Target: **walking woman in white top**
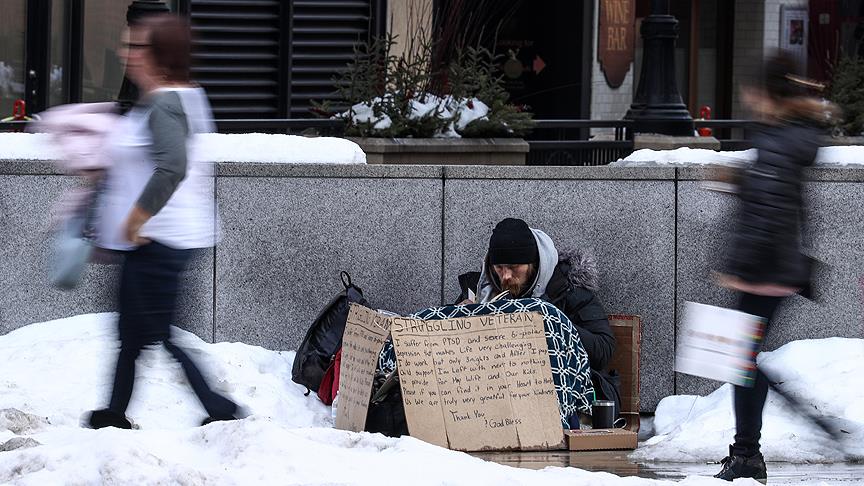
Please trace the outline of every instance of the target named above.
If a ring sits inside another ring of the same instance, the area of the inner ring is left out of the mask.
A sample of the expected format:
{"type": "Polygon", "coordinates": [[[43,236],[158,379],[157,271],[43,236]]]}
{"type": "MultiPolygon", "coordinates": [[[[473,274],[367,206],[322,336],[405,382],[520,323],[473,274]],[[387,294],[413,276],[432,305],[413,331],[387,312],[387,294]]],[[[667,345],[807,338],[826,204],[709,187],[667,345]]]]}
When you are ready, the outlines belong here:
{"type": "Polygon", "coordinates": [[[238,409],[235,403],[211,390],[197,367],[186,353],[171,341],[170,325],[174,323],[182,273],[196,250],[214,246],[217,236],[212,165],[198,158],[195,143],[196,134],[212,131],[212,115],[204,91],[189,82],[190,32],[188,24],[177,16],[163,14],[146,18],[131,27],[125,49],[128,77],[139,89],[142,98],[119,123],[111,134],[108,149],[113,164],[108,173],[98,212],[99,246],[124,253],[120,282],[118,326],[120,345],[110,402],[107,408],[91,412],[87,422],[92,428],[108,427],[131,428],[125,415],[133,390],[137,357],[145,346],[162,343],[181,364],[190,384],[208,414],[202,423],[234,419],[238,409]]]}

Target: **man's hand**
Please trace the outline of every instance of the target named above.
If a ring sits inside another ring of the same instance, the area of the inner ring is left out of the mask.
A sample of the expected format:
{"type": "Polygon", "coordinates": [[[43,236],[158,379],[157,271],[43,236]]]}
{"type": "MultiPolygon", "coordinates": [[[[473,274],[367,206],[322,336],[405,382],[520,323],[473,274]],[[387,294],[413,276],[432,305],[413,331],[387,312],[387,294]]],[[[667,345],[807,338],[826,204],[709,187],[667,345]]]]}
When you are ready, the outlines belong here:
{"type": "Polygon", "coordinates": [[[140,237],[139,233],[141,228],[152,216],[137,205],[135,205],[130,212],[124,224],[124,234],[127,240],[137,245],[145,245],[151,242],[150,240],[140,237]]]}
{"type": "Polygon", "coordinates": [[[462,301],[457,305],[466,305],[475,304],[475,301],[471,299],[466,299],[462,301]]]}

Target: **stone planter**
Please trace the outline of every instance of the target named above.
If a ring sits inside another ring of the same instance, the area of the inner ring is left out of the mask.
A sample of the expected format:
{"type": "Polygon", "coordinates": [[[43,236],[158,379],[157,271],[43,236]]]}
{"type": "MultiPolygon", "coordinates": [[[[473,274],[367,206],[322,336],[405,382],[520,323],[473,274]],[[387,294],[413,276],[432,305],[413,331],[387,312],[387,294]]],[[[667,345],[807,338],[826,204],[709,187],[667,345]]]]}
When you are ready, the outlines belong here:
{"type": "Polygon", "coordinates": [[[497,138],[493,139],[449,139],[429,138],[425,139],[403,138],[349,138],[361,147],[365,153],[368,164],[413,164],[436,165],[524,165],[529,148],[528,143],[521,139],[497,138]]]}
{"type": "Polygon", "coordinates": [[[828,137],[824,143],[828,146],[841,146],[860,145],[864,145],[864,136],[840,136],[836,137],[828,137]]]}

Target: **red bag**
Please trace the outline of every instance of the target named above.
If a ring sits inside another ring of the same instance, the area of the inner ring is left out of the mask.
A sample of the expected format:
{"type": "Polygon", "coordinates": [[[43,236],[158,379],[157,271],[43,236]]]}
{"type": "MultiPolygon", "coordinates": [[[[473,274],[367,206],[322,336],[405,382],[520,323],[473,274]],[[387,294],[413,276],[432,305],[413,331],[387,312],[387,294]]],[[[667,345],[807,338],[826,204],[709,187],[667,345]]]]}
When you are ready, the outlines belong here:
{"type": "Polygon", "coordinates": [[[341,362],[342,348],[340,347],[324,374],[317,392],[320,400],[326,405],[332,405],[334,399],[339,389],[339,378],[341,362]]]}

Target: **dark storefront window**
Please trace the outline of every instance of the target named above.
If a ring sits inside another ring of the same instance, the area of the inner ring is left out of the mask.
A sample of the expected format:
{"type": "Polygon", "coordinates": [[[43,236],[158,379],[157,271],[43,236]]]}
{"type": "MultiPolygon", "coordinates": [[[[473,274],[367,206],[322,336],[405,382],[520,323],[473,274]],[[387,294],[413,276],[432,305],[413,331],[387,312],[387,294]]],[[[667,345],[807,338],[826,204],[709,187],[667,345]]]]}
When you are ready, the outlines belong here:
{"type": "Polygon", "coordinates": [[[539,4],[531,2],[522,2],[518,9],[501,28],[496,47],[498,53],[503,56],[503,69],[506,86],[514,103],[527,105],[537,118],[551,119],[560,118],[581,118],[583,77],[582,21],[583,7],[577,2],[551,2],[539,4]]]}
{"type": "MultiPolygon", "coordinates": [[[[385,0],[361,0],[346,2],[327,0],[247,0],[229,1],[165,0],[170,10],[190,16],[195,44],[193,77],[207,88],[217,118],[266,118],[311,117],[309,101],[335,98],[335,87],[332,78],[353,58],[354,47],[374,33],[383,33],[386,4],[385,0]]],[[[27,100],[27,114],[37,113],[51,106],[73,102],[99,102],[116,100],[123,82],[125,67],[117,54],[131,0],[3,0],[0,18],[0,119],[11,116],[16,99],[27,100]]]]}
{"type": "MultiPolygon", "coordinates": [[[[469,2],[462,0],[438,0],[435,5],[439,35],[444,39],[459,39],[469,45],[477,42],[494,51],[500,58],[500,66],[506,88],[514,104],[526,106],[538,119],[572,119],[586,116],[590,64],[582,60],[587,58],[585,28],[586,12],[591,13],[582,2],[530,2],[522,0],[506,0],[469,2]],[[452,19],[461,24],[446,25],[452,19]]],[[[453,47],[448,45],[451,56],[453,47]]]]}
{"type": "Polygon", "coordinates": [[[52,2],[51,20],[50,63],[48,106],[54,106],[68,102],[68,85],[66,81],[69,67],[68,62],[67,47],[68,39],[66,2],[60,1],[52,2]]]}
{"type": "Polygon", "coordinates": [[[3,13],[0,17],[0,119],[12,116],[14,100],[24,98],[25,66],[25,39],[26,13],[26,0],[3,1],[3,13]]]}
{"type": "Polygon", "coordinates": [[[117,50],[125,24],[125,20],[128,3],[124,1],[108,0],[86,0],[85,5],[83,31],[83,62],[82,101],[87,102],[109,101],[116,98],[123,80],[124,67],[117,54],[117,50]]]}
{"type": "Polygon", "coordinates": [[[846,56],[864,58],[864,0],[841,0],[839,7],[840,23],[839,41],[841,54],[846,56]]]}
{"type": "Polygon", "coordinates": [[[690,81],[690,86],[696,85],[696,93],[689,95],[689,100],[695,101],[695,105],[689,107],[692,114],[698,117],[701,107],[708,106],[712,108],[715,117],[717,113],[717,84],[722,79],[718,75],[718,50],[717,46],[718,26],[717,18],[718,0],[700,0],[698,4],[698,25],[696,31],[698,38],[698,49],[696,54],[695,79],[690,81]]]}

